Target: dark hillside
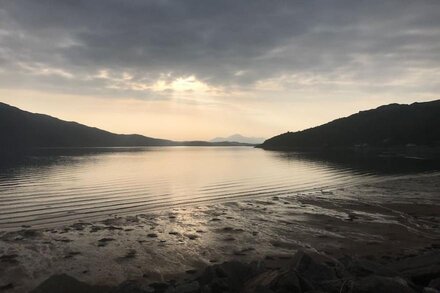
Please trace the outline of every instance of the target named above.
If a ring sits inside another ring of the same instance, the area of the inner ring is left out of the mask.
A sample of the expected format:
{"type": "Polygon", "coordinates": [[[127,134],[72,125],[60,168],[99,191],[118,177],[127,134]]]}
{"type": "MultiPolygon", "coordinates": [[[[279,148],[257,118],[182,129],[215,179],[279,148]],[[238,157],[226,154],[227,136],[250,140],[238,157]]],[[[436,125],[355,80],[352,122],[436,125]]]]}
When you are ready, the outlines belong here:
{"type": "Polygon", "coordinates": [[[6,148],[39,147],[81,147],[138,146],[147,146],[170,145],[173,141],[152,138],[139,135],[120,135],[111,133],[106,131],[72,122],[65,121],[46,115],[30,113],[0,102],[0,129],[1,147],[6,148]]]}
{"type": "Polygon", "coordinates": [[[365,111],[343,118],[338,119],[320,126],[296,132],[290,132],[279,135],[265,141],[260,147],[266,149],[274,149],[345,148],[360,146],[383,147],[404,146],[410,144],[429,146],[440,146],[440,100],[421,103],[414,103],[410,105],[392,104],[365,111]]]}
{"type": "Polygon", "coordinates": [[[153,138],[135,134],[129,135],[116,134],[96,128],[87,126],[74,122],[68,122],[47,115],[30,113],[0,102],[0,150],[13,151],[20,149],[31,148],[92,147],[121,147],[144,146],[239,146],[248,144],[234,143],[214,143],[199,141],[178,142],[169,140],[153,138]]]}

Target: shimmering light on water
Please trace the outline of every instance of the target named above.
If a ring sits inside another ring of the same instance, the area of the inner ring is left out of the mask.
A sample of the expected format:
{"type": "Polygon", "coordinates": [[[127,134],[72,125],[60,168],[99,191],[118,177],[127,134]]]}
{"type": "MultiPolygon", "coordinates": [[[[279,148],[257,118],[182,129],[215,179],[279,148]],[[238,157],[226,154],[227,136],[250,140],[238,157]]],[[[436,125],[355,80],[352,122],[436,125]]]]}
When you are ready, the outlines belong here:
{"type": "Polygon", "coordinates": [[[126,214],[190,204],[197,204],[216,201],[227,201],[253,197],[282,195],[307,190],[365,182],[382,176],[368,169],[357,168],[324,160],[316,160],[298,155],[272,152],[246,147],[166,147],[159,148],[115,149],[64,151],[31,156],[18,164],[0,169],[0,228],[16,228],[22,225],[45,226],[78,220],[89,220],[101,218],[116,214],[126,214]]]}

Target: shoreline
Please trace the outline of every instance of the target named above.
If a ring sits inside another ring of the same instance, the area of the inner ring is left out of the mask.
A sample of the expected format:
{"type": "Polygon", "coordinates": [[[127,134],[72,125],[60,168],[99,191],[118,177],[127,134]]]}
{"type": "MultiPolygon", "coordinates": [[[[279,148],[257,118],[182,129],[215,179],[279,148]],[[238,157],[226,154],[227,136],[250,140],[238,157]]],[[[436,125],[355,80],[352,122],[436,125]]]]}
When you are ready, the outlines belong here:
{"type": "Polygon", "coordinates": [[[0,237],[6,233],[19,231],[25,229],[39,230],[56,229],[60,229],[71,226],[78,223],[98,223],[114,217],[127,217],[148,214],[160,213],[165,210],[172,209],[186,208],[206,206],[221,204],[227,204],[233,202],[240,202],[262,200],[272,197],[289,197],[301,195],[318,195],[324,193],[333,192],[341,189],[354,188],[361,186],[373,184],[378,184],[389,181],[422,178],[427,178],[440,176],[440,171],[430,171],[414,174],[400,174],[366,178],[359,182],[355,181],[341,184],[331,185],[325,185],[318,187],[314,187],[302,189],[292,192],[283,192],[269,197],[267,194],[250,196],[246,195],[242,197],[232,198],[221,198],[214,200],[204,201],[206,200],[195,201],[188,203],[180,203],[170,206],[160,206],[153,208],[141,208],[140,210],[120,212],[111,213],[105,216],[97,216],[93,215],[89,217],[85,217],[81,220],[65,220],[55,223],[51,222],[38,224],[28,225],[26,223],[20,224],[15,223],[15,222],[0,226],[0,237]],[[14,225],[9,227],[5,225],[14,225]]]}
{"type": "Polygon", "coordinates": [[[440,174],[397,179],[341,188],[330,191],[325,190],[307,193],[177,208],[132,216],[115,217],[95,222],[80,222],[56,228],[42,229],[25,228],[19,231],[0,232],[0,288],[4,288],[5,292],[27,292],[54,274],[64,273],[88,284],[116,286],[127,280],[134,280],[146,284],[175,281],[192,278],[210,266],[230,261],[238,261],[243,264],[258,260],[281,265],[290,262],[297,250],[312,250],[334,258],[340,258],[348,255],[356,259],[396,259],[412,255],[435,251],[440,242],[440,199],[437,195],[440,190],[440,174]]]}

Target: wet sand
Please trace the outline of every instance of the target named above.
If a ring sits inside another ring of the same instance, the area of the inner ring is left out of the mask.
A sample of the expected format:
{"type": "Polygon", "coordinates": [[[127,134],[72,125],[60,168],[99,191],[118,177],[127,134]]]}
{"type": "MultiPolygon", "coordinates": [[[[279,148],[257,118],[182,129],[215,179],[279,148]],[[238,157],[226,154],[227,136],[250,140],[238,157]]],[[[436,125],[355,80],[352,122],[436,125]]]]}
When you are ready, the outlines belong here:
{"type": "Polygon", "coordinates": [[[133,216],[114,217],[98,222],[79,222],[66,226],[47,229],[36,229],[25,227],[19,231],[0,232],[0,291],[13,292],[26,292],[54,274],[65,273],[89,284],[104,285],[115,285],[127,280],[140,280],[147,283],[190,278],[209,265],[235,260],[246,262],[262,260],[275,267],[290,259],[298,249],[316,250],[336,258],[347,255],[385,261],[428,252],[436,252],[440,247],[440,174],[432,174],[342,188],[235,202],[172,209],[133,216]]]}

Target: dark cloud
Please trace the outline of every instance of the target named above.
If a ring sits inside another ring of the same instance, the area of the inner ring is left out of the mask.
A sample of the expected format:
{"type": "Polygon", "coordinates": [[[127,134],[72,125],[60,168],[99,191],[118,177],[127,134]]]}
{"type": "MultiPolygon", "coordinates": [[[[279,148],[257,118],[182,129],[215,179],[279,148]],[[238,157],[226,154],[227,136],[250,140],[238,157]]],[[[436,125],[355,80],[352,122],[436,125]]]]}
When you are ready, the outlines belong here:
{"type": "MultiPolygon", "coordinates": [[[[355,82],[386,86],[397,78],[408,79],[438,71],[440,65],[440,2],[436,0],[428,1],[333,1],[325,0],[295,1],[229,0],[225,1],[137,0],[82,0],[38,0],[0,0],[0,63],[4,69],[0,86],[26,86],[47,89],[69,90],[78,93],[114,95],[119,96],[118,91],[130,91],[126,95],[161,98],[167,95],[149,90],[133,90],[128,87],[115,88],[124,72],[130,75],[130,83],[152,84],[159,79],[171,80],[183,76],[191,76],[217,87],[250,89],[261,80],[277,79],[288,87],[308,84],[294,79],[313,76],[321,83],[355,82]],[[100,70],[107,70],[113,79],[95,77],[100,70]]],[[[434,87],[428,79],[416,87],[434,87]]]]}

